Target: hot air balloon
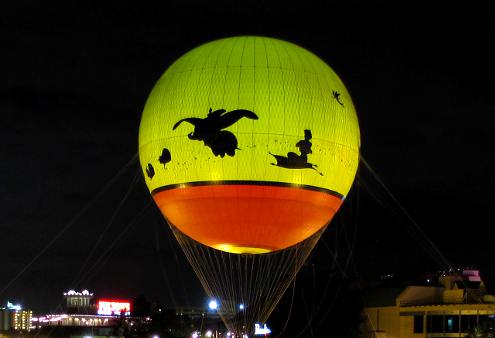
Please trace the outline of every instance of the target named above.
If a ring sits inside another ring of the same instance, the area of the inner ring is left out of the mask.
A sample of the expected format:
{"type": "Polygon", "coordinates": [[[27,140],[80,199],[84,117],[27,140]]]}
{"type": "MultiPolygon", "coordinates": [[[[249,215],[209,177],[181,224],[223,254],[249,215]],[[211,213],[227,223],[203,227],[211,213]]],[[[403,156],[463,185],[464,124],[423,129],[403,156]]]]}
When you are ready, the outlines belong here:
{"type": "Polygon", "coordinates": [[[307,50],[289,42],[267,37],[242,36],[222,39],[204,44],[183,55],[166,70],[152,90],[144,107],[139,132],[139,156],[146,183],[154,200],[171,228],[207,293],[219,301],[219,310],[226,325],[233,331],[251,332],[255,322],[264,323],[344,200],[352,185],[359,162],[360,135],[358,121],[352,101],[342,81],[326,63],[307,50]]]}

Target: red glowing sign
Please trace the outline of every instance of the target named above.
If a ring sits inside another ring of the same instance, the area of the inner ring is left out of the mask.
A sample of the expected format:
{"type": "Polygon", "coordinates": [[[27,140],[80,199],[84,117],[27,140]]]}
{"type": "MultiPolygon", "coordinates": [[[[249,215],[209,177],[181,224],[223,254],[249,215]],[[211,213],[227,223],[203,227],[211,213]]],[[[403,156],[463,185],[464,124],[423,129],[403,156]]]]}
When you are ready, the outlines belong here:
{"type": "Polygon", "coordinates": [[[98,311],[96,312],[100,315],[122,315],[129,316],[130,314],[131,306],[130,301],[124,300],[99,300],[97,305],[98,311]]]}

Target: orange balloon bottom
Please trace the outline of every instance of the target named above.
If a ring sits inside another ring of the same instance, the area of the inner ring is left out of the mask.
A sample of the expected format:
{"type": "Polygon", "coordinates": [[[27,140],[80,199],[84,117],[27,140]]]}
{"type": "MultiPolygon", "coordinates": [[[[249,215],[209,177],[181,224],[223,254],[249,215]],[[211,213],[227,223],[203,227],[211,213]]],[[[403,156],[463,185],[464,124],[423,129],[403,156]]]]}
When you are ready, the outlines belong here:
{"type": "Polygon", "coordinates": [[[311,190],[296,186],[281,186],[241,184],[220,184],[214,185],[187,186],[156,191],[153,196],[156,203],[168,221],[186,235],[203,244],[216,249],[233,253],[264,253],[284,249],[305,240],[326,225],[331,220],[342,203],[342,198],[327,192],[311,190]]]}

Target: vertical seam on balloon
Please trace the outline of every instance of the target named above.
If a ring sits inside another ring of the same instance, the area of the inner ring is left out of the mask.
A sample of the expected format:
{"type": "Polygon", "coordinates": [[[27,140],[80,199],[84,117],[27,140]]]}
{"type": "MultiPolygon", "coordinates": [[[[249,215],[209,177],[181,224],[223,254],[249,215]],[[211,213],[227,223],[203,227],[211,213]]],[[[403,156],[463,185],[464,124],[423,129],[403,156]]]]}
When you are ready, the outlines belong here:
{"type": "MultiPolygon", "coordinates": [[[[222,50],[222,48],[218,48],[216,55],[216,58],[214,64],[212,68],[210,81],[208,91],[208,96],[207,94],[209,108],[211,108],[211,104],[212,104],[210,99],[212,92],[213,80],[216,73],[218,63],[220,56],[220,52],[218,51],[222,50]]],[[[221,43],[226,44],[228,40],[222,40],[221,43]]],[[[208,59],[209,60],[211,55],[210,55],[208,59]]]]}
{"type": "Polygon", "coordinates": [[[301,50],[296,48],[295,53],[301,63],[304,67],[304,71],[305,75],[304,77],[304,81],[308,90],[310,101],[309,107],[311,107],[311,126],[307,126],[312,130],[314,130],[313,125],[315,110],[313,102],[314,102],[314,100],[312,88],[310,81],[308,79],[309,75],[314,76],[313,73],[317,73],[313,67],[312,58],[307,58],[303,59],[300,54],[301,50]],[[306,65],[310,66],[312,71],[308,72],[306,69],[306,65]],[[309,62],[308,64],[304,63],[306,62],[310,61],[309,62]]]}
{"type": "MultiPolygon", "coordinates": [[[[243,43],[239,61],[239,73],[237,91],[237,102],[236,106],[239,107],[239,101],[241,85],[242,68],[242,64],[245,46],[246,44],[246,37],[242,38],[243,43]]],[[[239,155],[235,156],[236,166],[236,177],[239,177],[239,155]]],[[[240,125],[236,124],[236,134],[239,135],[239,126],[240,125]]],[[[222,163],[222,170],[223,168],[223,161],[222,163]]],[[[236,198],[236,202],[238,202],[237,200],[236,198]]]]}
{"type": "MultiPolygon", "coordinates": [[[[243,40],[243,44],[241,52],[239,70],[238,86],[237,91],[237,106],[239,107],[240,100],[241,82],[243,69],[242,64],[243,59],[246,45],[247,38],[246,36],[243,40]]],[[[237,164],[236,167],[236,176],[239,177],[239,157],[238,155],[235,159],[237,164]]],[[[236,124],[236,134],[239,135],[239,124],[236,124]]]]}
{"type": "MultiPolygon", "coordinates": [[[[210,57],[213,50],[213,49],[210,44],[210,48],[208,51],[203,59],[203,65],[202,63],[201,68],[200,79],[201,79],[203,75],[206,68],[207,68],[206,65],[210,57]]],[[[200,101],[200,99],[204,98],[204,94],[202,95],[198,95],[199,91],[199,88],[201,81],[198,81],[197,85],[196,86],[196,101],[200,101]]],[[[197,53],[201,56],[203,54],[199,53],[197,53]]],[[[202,106],[200,103],[198,106],[202,106]]]]}
{"type": "MultiPolygon", "coordinates": [[[[293,55],[289,49],[288,49],[286,44],[282,44],[282,48],[285,50],[285,54],[287,55],[291,69],[295,85],[299,85],[302,84],[299,80],[295,69],[293,55]]],[[[298,126],[300,126],[301,118],[301,90],[297,90],[297,98],[298,122],[298,126]]],[[[303,179],[304,173],[302,170],[293,174],[299,174],[299,184],[303,184],[303,179]]],[[[284,127],[284,135],[285,133],[285,125],[284,127]]],[[[285,98],[284,101],[286,101],[285,98]]]]}
{"type": "MultiPolygon", "coordinates": [[[[179,76],[180,84],[183,95],[182,96],[181,101],[179,106],[180,106],[179,114],[182,115],[184,114],[184,98],[187,97],[186,92],[186,88],[187,86],[185,85],[184,76],[179,76]]],[[[185,170],[181,170],[180,172],[183,176],[185,180],[185,170]]],[[[188,60],[188,63],[193,64],[192,59],[188,60]]],[[[192,73],[193,66],[191,66],[191,70],[190,73],[192,73]]],[[[187,67],[183,67],[186,69],[187,69],[187,67]]]]}
{"type": "MultiPolygon", "coordinates": [[[[252,109],[254,112],[260,114],[257,112],[256,99],[256,41],[256,37],[253,37],[253,105],[252,109]]],[[[251,121],[251,155],[253,154],[254,140],[254,121],[255,120],[251,121]]],[[[253,175],[254,165],[250,165],[250,176],[253,177],[253,175]]]]}
{"type": "MultiPolygon", "coordinates": [[[[303,75],[305,81],[306,79],[305,74],[304,74],[306,71],[303,66],[297,54],[297,52],[295,53],[291,53],[291,52],[287,47],[287,45],[283,44],[283,48],[284,48],[287,55],[288,56],[294,78],[294,84],[298,86],[303,84],[299,82],[299,81],[295,68],[295,64],[294,55],[296,56],[299,62],[299,66],[303,67],[303,75]]],[[[298,127],[300,127],[301,123],[301,91],[297,89],[297,98],[298,120],[298,127]]],[[[299,182],[301,185],[304,181],[303,182],[304,177],[304,173],[302,170],[298,172],[299,174],[299,182]]],[[[303,210],[299,210],[301,217],[302,217],[303,210]]]]}
{"type": "MultiPolygon", "coordinates": [[[[257,113],[256,104],[256,38],[253,38],[253,110],[256,114],[257,113]]],[[[251,121],[251,153],[253,153],[254,137],[254,122],[256,121],[251,121]]],[[[253,176],[254,165],[250,165],[250,174],[252,178],[253,176]]]]}
{"type": "MultiPolygon", "coordinates": [[[[325,97],[323,91],[323,89],[321,83],[321,78],[316,71],[317,67],[317,66],[315,63],[315,59],[311,59],[310,62],[315,74],[314,76],[318,85],[318,87],[320,95],[320,105],[321,107],[320,112],[325,112],[325,97]]],[[[313,113],[312,127],[313,127],[315,118],[313,113]]]]}
{"type": "MultiPolygon", "coordinates": [[[[256,38],[254,37],[252,38],[253,52],[253,79],[252,98],[253,102],[252,103],[252,111],[259,114],[257,111],[256,102],[256,38]]],[[[251,135],[250,154],[253,154],[254,144],[254,125],[255,127],[254,120],[250,122],[251,126],[251,135]]],[[[250,165],[250,175],[252,178],[253,174],[253,165],[250,165]]]]}
{"type": "MultiPolygon", "coordinates": [[[[266,62],[267,74],[267,78],[268,106],[268,113],[267,115],[268,117],[267,121],[268,129],[266,130],[270,130],[271,122],[271,106],[272,102],[271,97],[271,92],[270,73],[270,69],[267,50],[266,43],[266,42],[263,38],[262,40],[263,46],[264,47],[266,62]]],[[[271,136],[269,133],[265,133],[265,136],[267,141],[267,145],[266,146],[268,151],[268,146],[271,136]]],[[[264,171],[263,172],[264,176],[266,176],[267,170],[268,167],[264,167],[264,171]]]]}
{"type": "MultiPolygon", "coordinates": [[[[222,109],[226,109],[225,104],[226,87],[227,79],[229,73],[231,68],[230,64],[233,52],[236,46],[237,42],[237,39],[230,44],[231,46],[230,51],[226,60],[225,74],[224,78],[224,82],[222,100],[222,106],[220,107],[215,107],[215,109],[219,108],[222,109]]],[[[225,161],[221,161],[222,178],[223,177],[225,177],[224,162],[225,161]]]]}
{"type": "MultiPolygon", "coordinates": [[[[274,43],[274,50],[276,54],[279,61],[279,68],[281,73],[282,79],[282,80],[283,102],[282,100],[283,108],[283,128],[282,137],[285,142],[285,136],[286,136],[285,132],[286,116],[285,117],[286,111],[286,94],[284,76],[284,70],[282,69],[282,65],[280,55],[276,47],[276,46],[280,44],[281,43],[277,41],[277,43],[274,43]]],[[[280,180],[281,171],[277,169],[276,180],[280,180]]]]}
{"type": "MultiPolygon", "coordinates": [[[[282,48],[284,49],[285,53],[287,56],[289,64],[291,68],[292,73],[294,82],[294,85],[298,86],[300,84],[296,73],[294,64],[293,55],[288,48],[286,44],[281,44],[282,48]]],[[[298,113],[299,111],[298,118],[298,126],[300,126],[301,118],[301,113],[300,115],[301,107],[301,96],[300,89],[296,88],[297,105],[298,113]]],[[[303,180],[304,172],[302,171],[298,171],[300,172],[296,172],[294,176],[298,176],[299,183],[302,184],[303,180]]],[[[285,134],[285,123],[284,125],[284,136],[285,134]]],[[[284,102],[286,101],[284,96],[284,102]]],[[[284,113],[285,115],[285,111],[284,109],[284,113]]]]}
{"type": "MultiPolygon", "coordinates": [[[[313,75],[315,79],[315,83],[316,83],[318,87],[317,90],[319,90],[320,100],[319,106],[320,108],[318,112],[320,113],[318,114],[325,114],[326,110],[326,106],[327,102],[326,102],[322,84],[321,79],[322,78],[318,75],[317,68],[318,68],[316,62],[319,59],[311,58],[310,63],[315,75],[313,75]]],[[[322,152],[322,157],[326,157],[327,156],[326,152],[328,152],[328,148],[325,149],[322,147],[320,147],[320,152],[322,152]],[[325,151],[324,155],[323,153],[324,149],[325,151]]],[[[329,174],[324,178],[324,182],[326,186],[330,180],[329,174]]],[[[314,124],[315,116],[314,112],[312,112],[312,128],[314,128],[314,124]]],[[[323,138],[323,135],[319,136],[323,138]]],[[[315,94],[315,98],[316,100],[316,96],[315,94]]]]}
{"type": "MultiPolygon", "coordinates": [[[[205,97],[199,94],[200,85],[202,82],[204,74],[205,69],[205,65],[208,61],[210,56],[213,49],[210,44],[210,47],[205,54],[205,55],[206,56],[201,58],[202,53],[197,53],[199,54],[198,59],[201,59],[203,62],[198,72],[198,78],[194,92],[195,94],[195,105],[193,106],[199,107],[203,107],[204,103],[204,101],[202,104],[201,100],[205,97]]],[[[198,169],[199,171],[198,165],[194,165],[194,168],[196,177],[200,176],[199,175],[198,169]]]]}
{"type": "MultiPolygon", "coordinates": [[[[309,81],[309,76],[317,76],[313,74],[317,74],[316,69],[313,68],[313,58],[302,58],[300,54],[301,49],[298,48],[293,51],[304,69],[304,81],[310,101],[308,105],[311,110],[311,126],[305,126],[304,129],[308,128],[314,132],[313,124],[315,112],[313,89],[311,84],[318,81],[309,81]],[[306,67],[310,67],[307,70],[306,67]]],[[[326,177],[320,177],[321,180],[326,181],[326,177]]],[[[320,145],[316,145],[315,149],[316,148],[322,149],[320,145]]],[[[301,171],[301,177],[303,174],[301,171]]],[[[302,176],[301,179],[302,181],[302,176]]]]}
{"type": "MultiPolygon", "coordinates": [[[[293,82],[297,85],[299,83],[294,66],[294,64],[292,56],[290,52],[285,44],[282,44],[282,48],[284,49],[286,54],[287,54],[288,58],[291,68],[293,76],[295,81],[293,82]]],[[[301,100],[300,90],[296,89],[297,93],[297,105],[299,113],[301,109],[301,104],[300,100],[301,100]]],[[[298,125],[300,125],[301,118],[301,114],[298,114],[298,125]]]]}
{"type": "MultiPolygon", "coordinates": [[[[218,51],[217,53],[214,66],[212,70],[210,81],[209,91],[208,96],[208,102],[211,109],[211,102],[210,98],[211,94],[213,81],[217,68],[218,62],[220,57],[220,53],[218,51]]],[[[210,175],[210,179],[215,180],[212,178],[212,174],[211,161],[207,161],[208,163],[208,170],[210,175]]],[[[224,39],[226,40],[222,40],[223,45],[227,45],[228,39],[224,39]]],[[[223,48],[219,48],[220,51],[223,48]]],[[[212,156],[211,154],[208,156],[212,156]]],[[[210,159],[210,157],[207,158],[210,159]]]]}
{"type": "MultiPolygon", "coordinates": [[[[244,43],[242,47],[241,58],[240,68],[239,75],[238,94],[238,99],[237,97],[238,103],[239,106],[240,98],[241,82],[243,69],[242,68],[244,55],[246,47],[247,41],[248,41],[248,37],[247,36],[244,40],[244,43]]],[[[237,162],[236,169],[236,176],[239,177],[239,156],[237,156],[236,159],[236,164],[237,162]]],[[[237,124],[237,133],[239,136],[239,124],[237,124]]]]}
{"type": "Polygon", "coordinates": [[[223,94],[222,99],[222,105],[221,107],[217,107],[214,109],[220,108],[225,109],[225,101],[226,87],[227,79],[230,68],[230,62],[232,54],[232,53],[234,49],[235,41],[234,44],[231,45],[231,48],[227,59],[227,63],[225,71],[224,82],[223,94]]]}

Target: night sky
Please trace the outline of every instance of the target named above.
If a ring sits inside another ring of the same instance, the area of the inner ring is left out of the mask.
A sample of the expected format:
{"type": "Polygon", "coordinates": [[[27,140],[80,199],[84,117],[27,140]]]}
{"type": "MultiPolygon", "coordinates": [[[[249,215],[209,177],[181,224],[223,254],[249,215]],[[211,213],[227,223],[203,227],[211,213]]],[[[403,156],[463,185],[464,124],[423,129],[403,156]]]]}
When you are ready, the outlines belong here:
{"type": "Polygon", "coordinates": [[[331,250],[342,261],[352,254],[352,263],[345,272],[370,281],[385,273],[421,273],[444,267],[435,252],[414,228],[416,223],[452,266],[477,266],[495,293],[495,270],[491,262],[493,257],[494,159],[495,100],[493,83],[492,22],[485,7],[454,8],[450,2],[434,7],[416,1],[396,7],[395,2],[319,1],[177,1],[152,2],[93,1],[19,2],[0,5],[0,240],[1,246],[0,305],[9,298],[38,312],[55,311],[65,290],[87,288],[100,297],[133,298],[140,294],[171,306],[203,304],[205,297],[175,240],[149,196],[136,158],[139,121],[147,95],[164,70],[179,56],[200,44],[218,38],[247,34],[264,35],[288,40],[309,49],[326,61],[342,78],[355,102],[362,133],[362,156],[393,195],[394,200],[365,165],[361,165],[355,185],[343,210],[325,234],[311,259],[317,265],[333,260],[331,250]]]}

